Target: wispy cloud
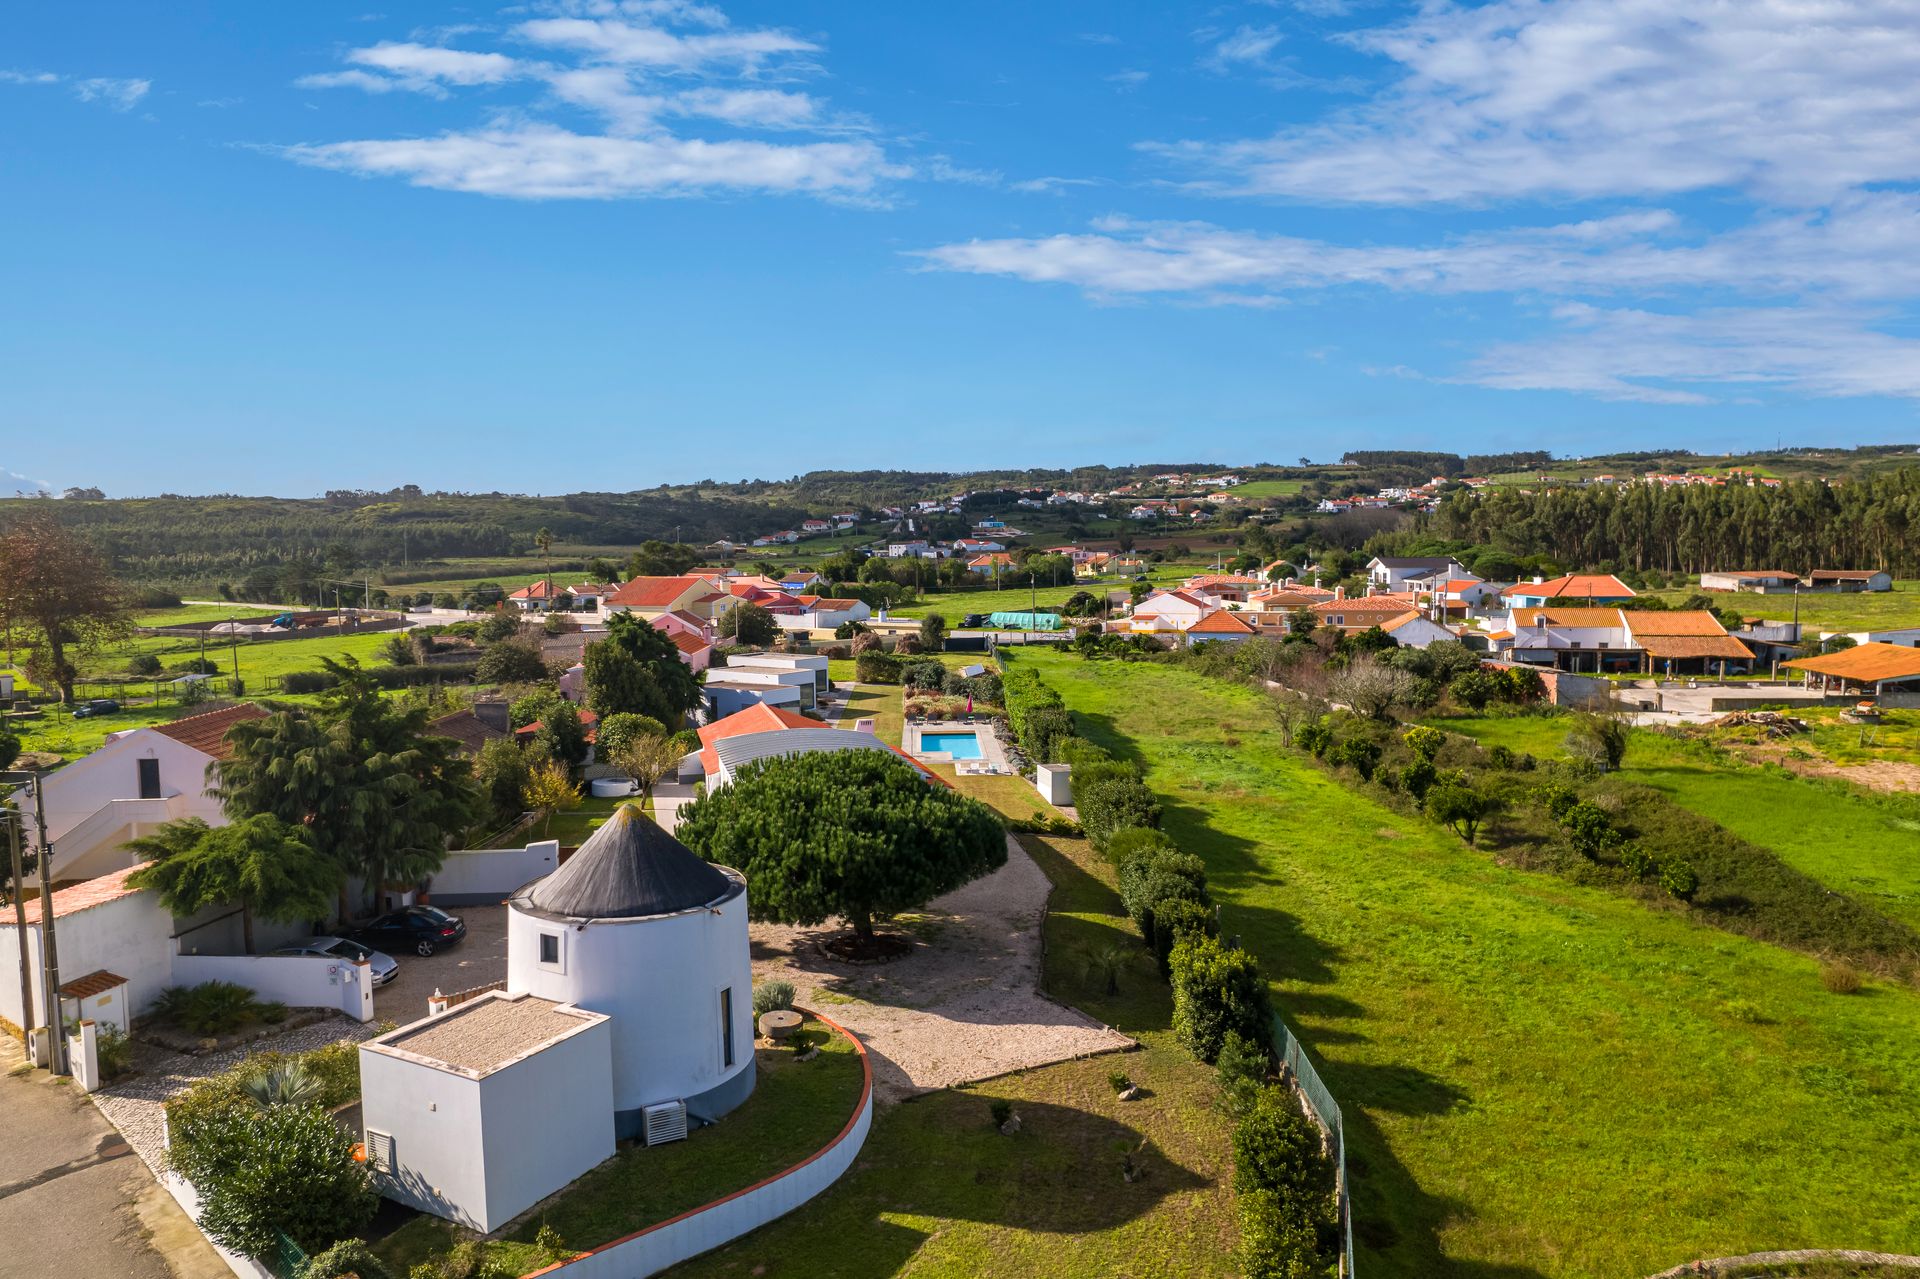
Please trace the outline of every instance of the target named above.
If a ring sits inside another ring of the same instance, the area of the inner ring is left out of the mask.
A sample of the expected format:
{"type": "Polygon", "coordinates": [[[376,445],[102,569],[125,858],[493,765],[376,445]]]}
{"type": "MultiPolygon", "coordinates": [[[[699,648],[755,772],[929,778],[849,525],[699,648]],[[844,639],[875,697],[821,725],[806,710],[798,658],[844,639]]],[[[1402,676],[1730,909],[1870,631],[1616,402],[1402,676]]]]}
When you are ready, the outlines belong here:
{"type": "MultiPolygon", "coordinates": [[[[483,124],[434,136],[311,142],[282,149],[296,162],[370,176],[404,178],[415,185],[527,199],[679,197],[704,191],[802,193],[859,203],[883,202],[882,186],[913,174],[906,164],[891,161],[860,116],[831,111],[821,99],[793,85],[818,74],[819,41],[774,28],[735,28],[715,6],[671,0],[562,0],[516,14],[503,36],[512,52],[395,40],[349,51],[343,68],[302,77],[301,86],[447,97],[519,83],[535,85],[540,96],[495,113],[483,124]],[[812,141],[743,137],[740,133],[821,135],[812,141]],[[679,121],[728,132],[711,138],[679,121]]],[[[955,181],[932,164],[927,176],[955,181]]]]}
{"type": "Polygon", "coordinates": [[[80,101],[103,104],[116,111],[129,111],[150,93],[151,81],[147,79],[96,77],[78,78],[55,73],[0,70],[0,83],[26,85],[63,86],[80,101]]]}
{"type": "Polygon", "coordinates": [[[1284,35],[1273,25],[1242,25],[1224,36],[1212,31],[1198,32],[1198,37],[1211,46],[1201,64],[1220,73],[1246,67],[1265,68],[1273,52],[1284,40],[1284,35]]]}
{"type": "Polygon", "coordinates": [[[1113,84],[1122,91],[1131,91],[1146,83],[1150,78],[1150,72],[1142,69],[1128,68],[1104,77],[1107,82],[1113,84]]]}

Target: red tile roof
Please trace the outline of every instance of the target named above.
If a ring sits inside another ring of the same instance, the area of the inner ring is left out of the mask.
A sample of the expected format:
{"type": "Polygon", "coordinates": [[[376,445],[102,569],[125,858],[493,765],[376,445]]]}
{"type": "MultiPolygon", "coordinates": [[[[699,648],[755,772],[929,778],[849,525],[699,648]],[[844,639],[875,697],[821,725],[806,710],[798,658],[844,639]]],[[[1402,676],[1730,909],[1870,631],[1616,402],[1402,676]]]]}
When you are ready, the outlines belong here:
{"type": "Polygon", "coordinates": [[[1613,575],[1570,574],[1547,582],[1518,584],[1508,590],[1507,594],[1528,598],[1634,598],[1636,593],[1613,575]]]}
{"type": "MultiPolygon", "coordinates": [[[[132,895],[143,890],[127,887],[126,880],[140,867],[136,865],[56,891],[52,895],[54,918],[61,919],[132,895]]],[[[37,897],[22,904],[28,925],[39,924],[41,917],[41,901],[37,897]]],[[[0,924],[12,924],[13,918],[11,911],[0,914],[0,924]]]]}
{"type": "Polygon", "coordinates": [[[675,630],[670,636],[675,646],[685,653],[692,655],[708,650],[713,646],[710,641],[675,630]]]}
{"type": "MultiPolygon", "coordinates": [[[[514,599],[541,600],[548,598],[550,583],[545,579],[541,579],[511,593],[507,598],[514,599]]],[[[551,589],[555,597],[568,593],[566,587],[562,586],[551,589]]]]}
{"type": "Polygon", "coordinates": [[[1188,634],[1254,634],[1256,628],[1228,610],[1222,609],[1211,614],[1188,628],[1188,634]]]}
{"type": "Polygon", "coordinates": [[[1789,661],[1781,664],[1786,667],[1862,683],[1911,678],[1920,674],[1920,649],[1880,642],[1869,642],[1849,649],[1814,657],[1789,661]]]}
{"type": "Polygon", "coordinates": [[[236,723],[264,718],[269,713],[253,703],[242,703],[230,707],[184,718],[169,723],[152,726],[154,731],[213,758],[223,760],[230,758],[232,750],[225,737],[236,723]]]}
{"type": "Polygon", "coordinates": [[[610,603],[635,608],[653,608],[664,609],[680,601],[682,596],[699,588],[705,588],[705,594],[716,595],[706,578],[691,575],[669,577],[653,576],[637,577],[621,585],[609,598],[610,603]]]}
{"type": "Polygon", "coordinates": [[[67,998],[86,999],[128,983],[126,978],[103,969],[88,974],[63,984],[58,988],[59,994],[67,998]]]}
{"type": "Polygon", "coordinates": [[[764,704],[756,704],[746,709],[699,728],[698,735],[702,744],[701,756],[704,770],[709,776],[717,772],[719,763],[714,743],[732,736],[794,728],[826,728],[824,721],[764,704]]]}

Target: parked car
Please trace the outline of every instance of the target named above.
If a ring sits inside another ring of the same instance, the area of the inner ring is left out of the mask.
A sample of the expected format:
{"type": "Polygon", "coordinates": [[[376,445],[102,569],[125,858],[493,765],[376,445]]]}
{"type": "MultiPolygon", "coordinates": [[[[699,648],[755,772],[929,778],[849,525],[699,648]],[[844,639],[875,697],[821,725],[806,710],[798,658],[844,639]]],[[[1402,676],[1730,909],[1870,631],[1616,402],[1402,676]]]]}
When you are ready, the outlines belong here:
{"type": "Polygon", "coordinates": [[[961,628],[974,628],[984,626],[988,620],[988,615],[977,613],[970,613],[963,616],[960,623],[961,628]]]}
{"type": "Polygon", "coordinates": [[[391,956],[351,939],[329,936],[317,936],[297,944],[282,947],[274,951],[273,955],[329,957],[351,963],[366,958],[371,969],[373,985],[377,987],[391,982],[398,972],[398,964],[391,956]]]}
{"type": "Polygon", "coordinates": [[[102,698],[89,700],[76,707],[72,713],[74,718],[87,718],[116,712],[122,709],[120,703],[113,699],[102,698]]]}
{"type": "Polygon", "coordinates": [[[352,931],[350,938],[365,945],[390,950],[404,950],[424,957],[459,943],[467,933],[463,919],[431,906],[413,905],[378,917],[366,925],[352,931]]]}

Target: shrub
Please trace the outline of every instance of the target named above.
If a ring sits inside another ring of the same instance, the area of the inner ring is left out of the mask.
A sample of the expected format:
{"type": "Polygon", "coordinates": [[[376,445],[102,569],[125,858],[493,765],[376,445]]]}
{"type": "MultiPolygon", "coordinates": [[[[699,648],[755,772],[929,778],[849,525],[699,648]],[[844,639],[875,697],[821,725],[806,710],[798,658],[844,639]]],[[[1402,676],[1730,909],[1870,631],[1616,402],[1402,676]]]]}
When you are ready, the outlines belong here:
{"type": "Polygon", "coordinates": [[[1498,801],[1492,796],[1476,788],[1463,778],[1449,777],[1434,784],[1426,795],[1425,806],[1430,815],[1456,832],[1471,846],[1476,844],[1479,827],[1498,807],[1498,801]]]}
{"type": "Polygon", "coordinates": [[[1827,991],[1837,994],[1856,994],[1863,984],[1860,972],[1852,965],[1843,960],[1833,960],[1822,965],[1820,976],[1822,984],[1827,991]]]}
{"type": "Polygon", "coordinates": [[[1330,1264],[1321,1257],[1316,1228],[1290,1211],[1281,1197],[1270,1191],[1257,1191],[1239,1195],[1237,1207],[1241,1230],[1240,1261],[1242,1279],[1323,1279],[1330,1271],[1330,1264]]]}
{"type": "Polygon", "coordinates": [[[1441,730],[1421,725],[1416,725],[1406,729],[1401,736],[1403,742],[1416,758],[1430,762],[1434,759],[1446,742],[1446,734],[1441,730]]]}
{"type": "Polygon", "coordinates": [[[1052,762],[1068,764],[1076,777],[1094,764],[1108,762],[1113,758],[1105,748],[1078,736],[1068,736],[1055,741],[1052,762]]]}
{"type": "Polygon", "coordinates": [[[104,1077],[110,1080],[129,1072],[132,1064],[132,1041],[116,1024],[104,1023],[99,1026],[96,1049],[98,1063],[104,1077]]]}
{"type": "Polygon", "coordinates": [[[1589,860],[1597,860],[1603,852],[1624,844],[1625,836],[1614,827],[1607,812],[1591,801],[1581,800],[1569,807],[1560,819],[1574,849],[1589,860]]]}
{"type": "Polygon", "coordinates": [[[1144,937],[1150,940],[1154,937],[1154,915],[1160,904],[1176,900],[1188,900],[1205,904],[1208,900],[1204,863],[1197,857],[1169,847],[1135,854],[1120,864],[1118,888],[1124,908],[1144,937]]]}
{"type": "Polygon", "coordinates": [[[1294,743],[1317,758],[1324,755],[1333,742],[1333,731],[1323,718],[1302,724],[1294,731],[1294,743]]]}
{"type": "Polygon", "coordinates": [[[1487,749],[1488,763],[1496,769],[1506,770],[1514,768],[1516,757],[1511,748],[1502,743],[1497,743],[1487,749]]]}
{"type": "Polygon", "coordinates": [[[137,653],[128,661],[128,669],[131,674],[138,675],[154,675],[160,673],[163,667],[160,659],[157,655],[150,653],[137,653]]]}
{"type": "Polygon", "coordinates": [[[1335,745],[1326,752],[1325,758],[1331,765],[1352,767],[1363,780],[1371,780],[1374,769],[1381,754],[1381,748],[1372,742],[1360,737],[1348,737],[1335,745]]]}
{"type": "Polygon", "coordinates": [[[1152,936],[1147,939],[1163,977],[1171,976],[1171,952],[1180,941],[1190,936],[1217,937],[1218,927],[1214,909],[1205,901],[1182,898],[1172,898],[1160,902],[1154,907],[1152,936]]]}
{"type": "Polygon", "coordinates": [[[1254,1043],[1268,1043],[1269,1004],[1266,985],[1250,952],[1225,947],[1213,937],[1188,933],[1175,944],[1169,957],[1174,999],[1173,1028],[1181,1043],[1203,1062],[1215,1062],[1228,1032],[1236,1032],[1254,1043]]]}
{"type": "Polygon", "coordinates": [[[1144,784],[1132,778],[1113,777],[1085,787],[1076,785],[1074,789],[1075,806],[1090,841],[1097,850],[1105,851],[1107,838],[1119,830],[1130,827],[1157,827],[1162,813],[1159,802],[1144,784]]]}
{"type": "Polygon", "coordinates": [[[1401,768],[1399,778],[1401,787],[1414,797],[1416,801],[1423,801],[1429,790],[1437,780],[1438,773],[1433,763],[1429,759],[1418,758],[1401,768]]]}
{"type": "Polygon", "coordinates": [[[1659,883],[1674,898],[1684,901],[1690,901],[1698,889],[1699,882],[1697,874],[1688,862],[1678,859],[1672,859],[1662,863],[1659,869],[1659,883]]]}
{"type": "Polygon", "coordinates": [[[1629,745],[1629,731],[1624,721],[1612,716],[1585,713],[1578,716],[1563,740],[1563,747],[1569,757],[1595,771],[1602,772],[1616,771],[1620,766],[1629,745]]]}
{"type": "Polygon", "coordinates": [[[1290,1090],[1279,1085],[1261,1089],[1233,1132],[1234,1184],[1240,1198],[1243,1273],[1247,1276],[1301,1278],[1327,1274],[1335,1248],[1337,1220],[1335,1171],[1323,1148],[1320,1131],[1298,1106],[1290,1090]]]}
{"type": "Polygon", "coordinates": [[[195,1035],[215,1036],[229,1032],[256,1018],[263,1008],[252,990],[235,982],[211,981],[190,987],[169,987],[162,990],[153,1010],[164,1019],[195,1035]]]}
{"type": "Polygon", "coordinates": [[[1220,1091],[1220,1105],[1230,1116],[1239,1117],[1248,1113],[1254,1106],[1264,1087],[1269,1065],[1268,1057],[1262,1048],[1237,1032],[1230,1031],[1224,1036],[1216,1064],[1216,1078],[1220,1091]]]}
{"type": "Polygon", "coordinates": [[[1457,675],[1448,686],[1449,693],[1455,702],[1474,710],[1480,710],[1501,693],[1500,681],[1490,673],[1480,670],[1472,670],[1457,675]]]}
{"type": "MultiPolygon", "coordinates": [[[[876,649],[870,649],[859,653],[856,659],[856,679],[862,683],[885,684],[896,684],[901,682],[903,665],[898,658],[880,652],[876,649]]],[[[859,649],[859,640],[855,640],[855,648],[859,649]]]]}
{"type": "Polygon", "coordinates": [[[352,1238],[344,1239],[311,1258],[299,1275],[299,1279],[393,1279],[392,1273],[363,1240],[352,1238]]]}
{"type": "Polygon", "coordinates": [[[1502,670],[1497,677],[1498,693],[1501,700],[1514,703],[1526,703],[1539,700],[1545,695],[1545,684],[1538,672],[1526,667],[1517,666],[1502,670]]]}
{"type": "Polygon", "coordinates": [[[1012,1112],[1012,1103],[1005,1099],[996,1098],[989,1101],[989,1112],[992,1124],[997,1129],[1003,1127],[1011,1116],[1012,1112]]]}
{"type": "Polygon", "coordinates": [[[474,677],[479,683],[494,684],[528,683],[544,679],[548,673],[540,647],[531,640],[508,638],[490,645],[479,658],[474,669],[474,677]]]}
{"type": "Polygon", "coordinates": [[[1133,827],[1116,831],[1110,837],[1105,851],[1107,858],[1117,866],[1123,866],[1129,859],[1142,854],[1159,850],[1176,851],[1176,847],[1168,836],[1156,829],[1139,827],[1133,827]]]}
{"type": "Polygon", "coordinates": [[[755,986],[752,995],[752,1010],[756,1023],[760,1016],[771,1011],[792,1009],[796,995],[795,988],[791,982],[779,979],[770,979],[755,986]]]}
{"type": "Polygon", "coordinates": [[[365,1226],[379,1203],[365,1167],[354,1159],[354,1139],[318,1106],[277,1106],[265,1109],[227,1109],[205,1117],[174,1140],[168,1158],[202,1196],[201,1226],[216,1242],[255,1258],[270,1256],[281,1232],[304,1250],[319,1251],[365,1226]]]}
{"type": "Polygon", "coordinates": [[[1536,799],[1554,821],[1561,822],[1579,800],[1578,792],[1560,782],[1550,781],[1539,786],[1534,793],[1536,799]]]}
{"type": "Polygon", "coordinates": [[[881,636],[870,631],[864,631],[854,636],[849,646],[850,653],[857,658],[871,652],[879,651],[881,644],[881,636]]]}
{"type": "Polygon", "coordinates": [[[1636,879],[1645,879],[1657,869],[1656,861],[1652,854],[1638,843],[1628,843],[1621,847],[1619,857],[1623,868],[1636,879]]]}

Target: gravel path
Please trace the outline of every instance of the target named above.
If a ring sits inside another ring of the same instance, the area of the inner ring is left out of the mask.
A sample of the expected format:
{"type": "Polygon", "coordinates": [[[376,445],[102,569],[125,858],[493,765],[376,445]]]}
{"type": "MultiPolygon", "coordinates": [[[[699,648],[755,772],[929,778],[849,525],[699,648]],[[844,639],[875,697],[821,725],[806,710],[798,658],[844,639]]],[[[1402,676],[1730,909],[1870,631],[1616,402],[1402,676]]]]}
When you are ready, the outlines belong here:
{"type": "Polygon", "coordinates": [[[1017,843],[1009,837],[1007,865],[994,873],[932,902],[921,914],[901,917],[893,927],[915,939],[915,953],[892,963],[858,966],[827,957],[817,943],[838,931],[755,924],[751,931],[756,981],[779,976],[795,984],[799,1003],[827,1015],[859,1034],[874,1060],[877,1096],[883,1101],[1074,1058],[1134,1046],[1131,1039],[1039,994],[1041,923],[1051,882],[1017,843]]]}
{"type": "Polygon", "coordinates": [[[93,1100],[157,1176],[163,1171],[165,1148],[165,1102],[198,1080],[222,1072],[257,1051],[305,1052],[342,1039],[363,1040],[380,1033],[379,1022],[361,1023],[337,1015],[326,1020],[216,1054],[196,1056],[175,1053],[143,1043],[135,1043],[135,1066],[138,1073],[93,1094],[93,1100]]]}

